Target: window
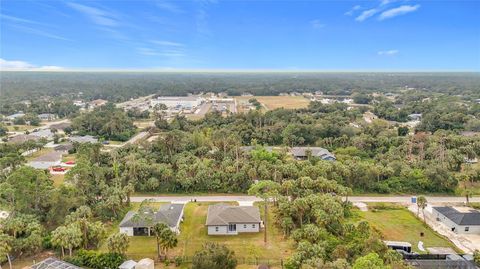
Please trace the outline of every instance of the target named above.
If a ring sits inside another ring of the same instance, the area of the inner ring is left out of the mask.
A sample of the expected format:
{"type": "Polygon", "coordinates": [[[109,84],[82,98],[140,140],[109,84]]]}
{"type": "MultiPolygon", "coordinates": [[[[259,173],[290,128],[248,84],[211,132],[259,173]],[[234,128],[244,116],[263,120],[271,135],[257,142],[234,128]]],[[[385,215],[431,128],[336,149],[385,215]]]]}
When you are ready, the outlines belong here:
{"type": "Polygon", "coordinates": [[[236,232],[236,224],[229,224],[228,231],[234,232],[235,230],[236,232]]]}
{"type": "Polygon", "coordinates": [[[218,232],[219,231],[219,227],[217,226],[215,226],[215,232],[218,232]]]}
{"type": "Polygon", "coordinates": [[[245,225],[244,223],[243,228],[246,229],[247,227],[246,223],[245,225]]]}
{"type": "Polygon", "coordinates": [[[256,228],[256,225],[254,224],[252,224],[252,228],[256,228]]]}
{"type": "Polygon", "coordinates": [[[469,231],[469,227],[465,227],[465,231],[468,232],[469,231]]]}

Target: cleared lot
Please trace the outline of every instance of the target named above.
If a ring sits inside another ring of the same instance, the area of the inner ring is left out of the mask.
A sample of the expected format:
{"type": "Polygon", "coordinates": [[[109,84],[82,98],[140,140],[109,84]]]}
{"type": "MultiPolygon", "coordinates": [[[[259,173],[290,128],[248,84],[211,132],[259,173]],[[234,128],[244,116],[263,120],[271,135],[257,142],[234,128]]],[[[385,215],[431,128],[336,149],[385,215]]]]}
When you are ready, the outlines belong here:
{"type": "MultiPolygon", "coordinates": [[[[239,105],[248,101],[253,98],[258,100],[267,110],[271,110],[279,108],[293,109],[300,108],[304,108],[309,105],[310,101],[302,96],[253,96],[251,97],[243,96],[241,97],[235,97],[239,105]]],[[[241,107],[238,107],[239,112],[244,111],[241,107]]]]}

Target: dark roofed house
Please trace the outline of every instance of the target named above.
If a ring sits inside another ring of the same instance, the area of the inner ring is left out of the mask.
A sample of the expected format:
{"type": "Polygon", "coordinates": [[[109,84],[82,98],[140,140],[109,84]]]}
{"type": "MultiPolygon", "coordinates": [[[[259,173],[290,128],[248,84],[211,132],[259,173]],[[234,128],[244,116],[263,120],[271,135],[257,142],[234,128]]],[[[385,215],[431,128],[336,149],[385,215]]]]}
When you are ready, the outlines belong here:
{"type": "Polygon", "coordinates": [[[76,266],[72,264],[62,261],[52,257],[51,257],[42,261],[31,266],[29,267],[32,269],[81,269],[81,267],[76,266]]]}
{"type": "Polygon", "coordinates": [[[62,122],[64,123],[59,123],[50,125],[50,129],[61,130],[63,131],[64,130],[67,128],[71,127],[71,123],[67,122],[62,122]]]}
{"type": "Polygon", "coordinates": [[[326,149],[325,148],[317,147],[292,147],[290,151],[292,155],[295,159],[302,160],[303,160],[307,159],[309,155],[313,157],[319,158],[323,160],[336,160],[335,156],[326,149]]]}
{"type": "Polygon", "coordinates": [[[179,227],[181,222],[183,218],[184,208],[184,204],[166,204],[161,206],[156,213],[152,208],[148,208],[144,209],[144,212],[129,211],[119,225],[120,233],[124,233],[130,236],[142,236],[151,235],[151,229],[155,224],[160,223],[164,223],[168,225],[172,231],[178,234],[180,231],[179,227]]]}
{"type": "Polygon", "coordinates": [[[258,207],[254,206],[233,206],[222,204],[218,204],[209,206],[207,216],[206,224],[209,235],[236,235],[239,233],[250,233],[259,232],[261,223],[260,213],[258,207]]]}
{"type": "Polygon", "coordinates": [[[433,207],[432,212],[436,219],[444,224],[452,231],[456,233],[469,234],[480,234],[480,212],[476,210],[470,209],[460,211],[455,208],[451,207],[433,207]]]}
{"type": "Polygon", "coordinates": [[[13,137],[8,140],[9,143],[19,144],[24,143],[28,141],[33,141],[35,142],[40,140],[42,138],[37,136],[31,135],[20,134],[13,137]]]}
{"type": "Polygon", "coordinates": [[[62,152],[57,151],[53,151],[42,155],[28,162],[27,165],[37,169],[48,169],[53,166],[57,166],[61,164],[62,156],[62,152]]]}
{"type": "Polygon", "coordinates": [[[54,147],[54,150],[57,151],[63,152],[67,152],[74,148],[73,144],[69,143],[64,143],[66,144],[61,144],[54,147]]]}

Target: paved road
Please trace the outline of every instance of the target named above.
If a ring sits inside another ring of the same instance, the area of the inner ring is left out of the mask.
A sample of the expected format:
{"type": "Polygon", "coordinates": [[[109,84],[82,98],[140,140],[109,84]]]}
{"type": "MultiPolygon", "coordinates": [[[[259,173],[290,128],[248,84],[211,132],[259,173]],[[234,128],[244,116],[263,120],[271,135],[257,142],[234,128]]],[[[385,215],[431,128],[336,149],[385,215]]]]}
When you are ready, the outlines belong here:
{"type": "MultiPolygon", "coordinates": [[[[146,199],[151,199],[156,202],[187,202],[195,199],[199,202],[225,202],[229,201],[248,202],[252,202],[261,201],[261,199],[253,196],[241,195],[236,195],[228,196],[230,195],[220,196],[202,196],[187,195],[183,196],[150,196],[140,197],[136,196],[130,198],[134,202],[140,202],[146,199]]],[[[354,196],[347,199],[353,202],[378,202],[401,203],[410,203],[411,196],[400,196],[370,197],[366,197],[354,196]]],[[[451,197],[427,196],[427,201],[434,204],[449,203],[463,203],[466,199],[463,197],[451,197]]],[[[480,197],[475,197],[470,199],[471,202],[480,202],[480,197]]]]}

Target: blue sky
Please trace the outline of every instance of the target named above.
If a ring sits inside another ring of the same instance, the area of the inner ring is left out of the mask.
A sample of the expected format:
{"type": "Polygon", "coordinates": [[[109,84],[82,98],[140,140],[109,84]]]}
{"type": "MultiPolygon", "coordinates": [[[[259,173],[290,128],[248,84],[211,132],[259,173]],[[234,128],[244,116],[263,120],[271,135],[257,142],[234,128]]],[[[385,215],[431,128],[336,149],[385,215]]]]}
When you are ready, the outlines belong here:
{"type": "Polygon", "coordinates": [[[351,1],[221,1],[111,1],[2,0],[0,7],[1,36],[0,63],[3,69],[47,70],[68,69],[152,69],[165,70],[176,69],[281,70],[412,71],[448,70],[459,71],[480,71],[480,1],[429,1],[407,0],[351,1]]]}

